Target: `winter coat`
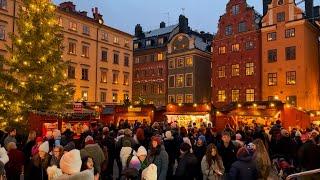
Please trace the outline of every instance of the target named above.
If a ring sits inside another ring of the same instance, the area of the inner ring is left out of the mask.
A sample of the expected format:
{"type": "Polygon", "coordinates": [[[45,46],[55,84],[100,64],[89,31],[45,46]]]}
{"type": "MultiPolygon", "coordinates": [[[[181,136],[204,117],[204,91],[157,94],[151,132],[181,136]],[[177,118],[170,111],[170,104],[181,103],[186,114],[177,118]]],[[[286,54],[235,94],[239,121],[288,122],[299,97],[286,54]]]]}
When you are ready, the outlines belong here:
{"type": "Polygon", "coordinates": [[[12,142],[17,143],[16,138],[13,136],[8,135],[4,140],[4,147],[7,148],[8,143],[12,142]]]}
{"type": "Polygon", "coordinates": [[[302,145],[298,152],[298,158],[303,169],[306,170],[311,170],[320,168],[320,146],[317,146],[313,141],[309,140],[302,145]]]}
{"type": "Polygon", "coordinates": [[[202,159],[201,164],[201,168],[203,176],[203,180],[222,180],[223,178],[223,176],[219,175],[216,173],[214,172],[218,171],[224,174],[224,168],[223,163],[221,159],[217,161],[213,162],[212,163],[211,168],[209,165],[207,161],[206,157],[205,155],[202,159]]]}
{"type": "MultiPolygon", "coordinates": [[[[166,151],[165,150],[164,146],[160,146],[162,147],[158,147],[157,152],[156,154],[152,155],[149,156],[148,159],[149,164],[155,164],[157,167],[157,179],[160,180],[166,180],[166,177],[168,169],[168,163],[169,163],[168,159],[168,155],[166,151]]],[[[148,154],[150,154],[149,152],[148,154]]]]}
{"type": "Polygon", "coordinates": [[[179,162],[175,173],[175,177],[178,179],[192,180],[196,177],[197,171],[197,159],[195,155],[192,153],[188,152],[184,154],[183,153],[179,162]]]}
{"type": "Polygon", "coordinates": [[[128,159],[132,152],[132,156],[137,154],[136,153],[131,147],[122,147],[121,151],[120,152],[120,158],[122,166],[122,169],[125,169],[127,166],[128,159]]]}
{"type": "Polygon", "coordinates": [[[82,171],[78,173],[71,175],[64,174],[58,177],[53,179],[54,180],[93,180],[94,178],[94,174],[92,170],[88,169],[89,170],[82,171]]]}
{"type": "Polygon", "coordinates": [[[31,150],[32,152],[32,147],[37,143],[34,141],[30,141],[26,143],[23,149],[23,151],[25,158],[25,162],[26,164],[30,162],[30,158],[32,157],[31,150]]]}
{"type": "Polygon", "coordinates": [[[228,147],[225,147],[223,143],[223,141],[218,147],[218,151],[221,157],[222,157],[224,168],[225,166],[225,172],[228,173],[231,167],[232,163],[233,163],[237,160],[236,157],[236,148],[232,142],[230,142],[228,147]]]}
{"type": "Polygon", "coordinates": [[[176,152],[176,145],[174,140],[173,138],[171,139],[164,139],[164,145],[165,149],[168,154],[169,158],[169,162],[174,163],[176,157],[178,156],[176,152]]]}
{"type": "Polygon", "coordinates": [[[53,155],[50,162],[50,166],[56,165],[59,169],[60,166],[60,161],[61,157],[59,158],[58,158],[54,156],[53,155]]]}
{"type": "Polygon", "coordinates": [[[104,154],[101,148],[98,144],[89,144],[84,147],[86,148],[81,149],[80,154],[82,159],[83,157],[89,156],[93,158],[94,165],[94,169],[98,172],[101,172],[101,165],[102,163],[105,159],[104,154]]]}
{"type": "Polygon", "coordinates": [[[16,149],[13,149],[8,152],[9,161],[5,166],[6,171],[6,175],[8,178],[8,180],[12,180],[19,179],[20,175],[22,171],[22,167],[23,167],[25,161],[24,158],[24,154],[20,151],[16,149]]]}
{"type": "Polygon", "coordinates": [[[229,179],[232,180],[256,180],[258,176],[256,166],[251,156],[246,156],[248,157],[239,157],[238,161],[234,162],[231,167],[229,174],[229,179]]]}
{"type": "Polygon", "coordinates": [[[48,179],[47,172],[48,171],[46,171],[49,165],[51,159],[51,155],[47,154],[46,153],[45,159],[41,160],[39,156],[39,154],[35,154],[37,155],[33,156],[31,163],[32,163],[31,168],[30,175],[29,179],[28,177],[26,178],[25,176],[25,179],[40,180],[46,180],[48,179]]]}

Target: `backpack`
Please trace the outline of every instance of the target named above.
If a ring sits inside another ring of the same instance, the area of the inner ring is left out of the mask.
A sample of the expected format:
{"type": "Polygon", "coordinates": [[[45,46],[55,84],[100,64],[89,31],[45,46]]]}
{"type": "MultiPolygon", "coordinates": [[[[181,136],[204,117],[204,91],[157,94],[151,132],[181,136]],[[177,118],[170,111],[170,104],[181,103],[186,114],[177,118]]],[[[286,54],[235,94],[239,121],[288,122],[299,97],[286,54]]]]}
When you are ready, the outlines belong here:
{"type": "Polygon", "coordinates": [[[133,149],[132,149],[130,154],[128,158],[127,159],[126,164],[126,168],[122,171],[121,175],[126,179],[138,179],[139,173],[139,171],[137,169],[133,168],[129,168],[129,165],[131,160],[133,156],[133,149]]]}

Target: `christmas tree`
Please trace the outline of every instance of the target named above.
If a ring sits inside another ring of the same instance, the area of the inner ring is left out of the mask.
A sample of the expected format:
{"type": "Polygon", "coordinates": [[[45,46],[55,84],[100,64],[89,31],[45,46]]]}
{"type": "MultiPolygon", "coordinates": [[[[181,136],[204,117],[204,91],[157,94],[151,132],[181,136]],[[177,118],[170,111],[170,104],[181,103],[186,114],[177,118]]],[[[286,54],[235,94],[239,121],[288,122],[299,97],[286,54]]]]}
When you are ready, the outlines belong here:
{"type": "Polygon", "coordinates": [[[73,96],[72,84],[67,83],[67,75],[66,73],[67,63],[62,60],[63,46],[62,48],[63,36],[55,14],[55,7],[50,0],[23,0],[23,6],[20,7],[16,23],[18,30],[18,34],[11,34],[10,37],[12,41],[13,48],[7,46],[10,58],[0,58],[0,64],[4,64],[4,70],[0,70],[0,121],[10,123],[13,121],[18,122],[25,118],[30,110],[43,111],[62,111],[73,96]]]}

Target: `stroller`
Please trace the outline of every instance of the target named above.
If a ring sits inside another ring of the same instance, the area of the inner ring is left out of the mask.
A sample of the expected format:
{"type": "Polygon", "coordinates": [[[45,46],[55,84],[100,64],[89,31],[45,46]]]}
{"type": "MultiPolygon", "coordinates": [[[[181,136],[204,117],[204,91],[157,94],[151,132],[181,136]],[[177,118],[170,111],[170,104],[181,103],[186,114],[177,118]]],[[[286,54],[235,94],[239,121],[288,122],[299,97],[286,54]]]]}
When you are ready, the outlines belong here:
{"type": "Polygon", "coordinates": [[[296,167],[295,169],[293,161],[286,157],[282,155],[274,155],[272,158],[272,164],[279,177],[282,179],[286,179],[286,177],[297,172],[296,167]]]}

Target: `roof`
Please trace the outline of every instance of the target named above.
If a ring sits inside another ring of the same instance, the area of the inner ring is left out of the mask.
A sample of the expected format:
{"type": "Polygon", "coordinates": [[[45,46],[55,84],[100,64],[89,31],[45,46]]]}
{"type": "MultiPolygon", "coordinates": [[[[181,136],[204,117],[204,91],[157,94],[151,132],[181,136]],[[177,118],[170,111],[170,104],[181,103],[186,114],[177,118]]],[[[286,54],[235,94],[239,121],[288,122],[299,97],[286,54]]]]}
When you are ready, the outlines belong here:
{"type": "Polygon", "coordinates": [[[208,49],[207,48],[210,44],[205,43],[201,37],[197,36],[195,38],[195,47],[203,51],[207,51],[208,49]]]}
{"type": "Polygon", "coordinates": [[[156,29],[151,31],[145,32],[145,38],[157,36],[170,33],[179,25],[177,24],[175,25],[173,25],[163,28],[156,29]]]}

